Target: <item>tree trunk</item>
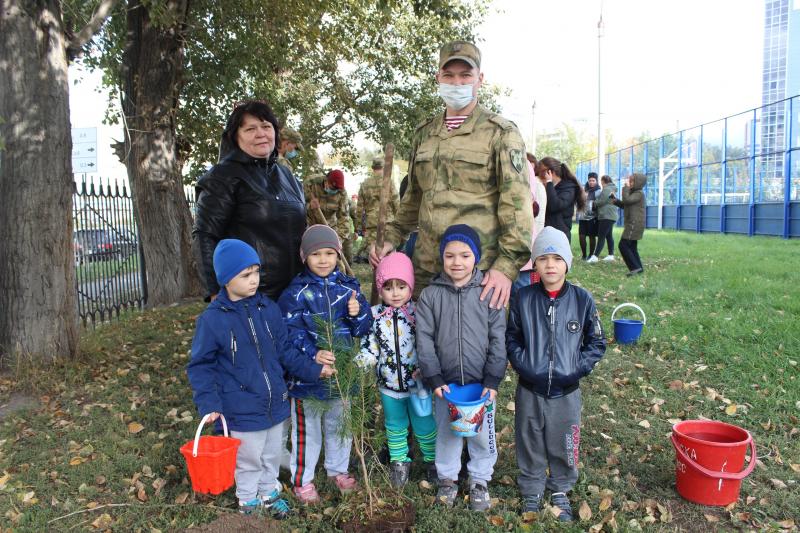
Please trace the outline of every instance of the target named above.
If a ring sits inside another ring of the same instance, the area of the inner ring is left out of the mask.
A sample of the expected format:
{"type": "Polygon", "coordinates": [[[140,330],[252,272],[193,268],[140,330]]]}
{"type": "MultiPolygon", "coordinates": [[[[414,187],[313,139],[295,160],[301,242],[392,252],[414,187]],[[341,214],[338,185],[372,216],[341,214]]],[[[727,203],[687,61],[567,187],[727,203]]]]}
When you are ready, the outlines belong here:
{"type": "Polygon", "coordinates": [[[192,221],[187,201],[183,192],[179,157],[177,149],[175,120],[182,81],[184,56],[183,41],[189,0],[166,0],[159,21],[152,21],[147,3],[133,0],[128,2],[127,17],[128,38],[123,55],[121,82],[123,112],[125,116],[125,160],[143,246],[147,276],[149,306],[170,304],[183,297],[199,295],[201,289],[198,271],[191,250],[191,233],[192,221]]]}
{"type": "Polygon", "coordinates": [[[68,60],[59,0],[22,1],[16,0],[0,0],[0,203],[0,363],[23,356],[38,361],[51,361],[57,358],[74,356],[78,350],[79,326],[77,310],[74,266],[72,210],[73,180],[71,162],[72,147],[69,114],[68,60]]]}

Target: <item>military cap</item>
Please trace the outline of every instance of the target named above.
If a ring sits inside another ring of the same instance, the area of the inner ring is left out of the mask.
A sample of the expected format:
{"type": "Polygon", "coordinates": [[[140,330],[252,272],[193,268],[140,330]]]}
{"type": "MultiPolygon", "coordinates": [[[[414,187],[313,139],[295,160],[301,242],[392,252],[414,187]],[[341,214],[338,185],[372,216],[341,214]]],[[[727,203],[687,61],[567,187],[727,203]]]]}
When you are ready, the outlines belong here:
{"type": "Polygon", "coordinates": [[[297,145],[296,150],[303,150],[302,141],[302,137],[300,133],[295,130],[288,127],[281,128],[280,135],[281,139],[291,142],[295,143],[297,145]]]}
{"type": "Polygon", "coordinates": [[[453,60],[462,60],[469,64],[471,67],[480,69],[481,59],[481,52],[475,45],[466,41],[454,41],[443,45],[440,51],[439,66],[440,69],[453,60]]]}
{"type": "Polygon", "coordinates": [[[382,157],[375,157],[374,159],[373,157],[371,168],[374,169],[380,169],[384,167],[384,158],[382,157]]]}

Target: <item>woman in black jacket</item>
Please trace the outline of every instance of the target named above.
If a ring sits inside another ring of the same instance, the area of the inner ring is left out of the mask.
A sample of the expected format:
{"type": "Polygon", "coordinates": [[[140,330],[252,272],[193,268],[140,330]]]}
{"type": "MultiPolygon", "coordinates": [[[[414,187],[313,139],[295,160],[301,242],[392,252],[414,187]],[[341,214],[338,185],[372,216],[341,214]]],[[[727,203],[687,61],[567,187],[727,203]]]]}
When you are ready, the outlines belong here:
{"type": "Polygon", "coordinates": [[[227,147],[219,162],[198,180],[196,187],[197,202],[195,222],[193,230],[193,247],[206,290],[206,300],[213,299],[219,290],[213,267],[213,252],[219,240],[236,237],[256,248],[262,264],[259,290],[275,301],[292,279],[302,268],[299,250],[301,238],[306,226],[305,202],[302,187],[295,177],[284,167],[276,163],[280,124],[269,106],[265,101],[249,100],[236,104],[224,128],[222,145],[227,147]]]}
{"type": "Polygon", "coordinates": [[[577,179],[566,165],[553,157],[545,157],[538,162],[536,168],[536,175],[544,183],[547,194],[547,202],[545,220],[545,226],[551,226],[565,233],[568,239],[571,240],[571,234],[572,220],[577,206],[579,212],[585,209],[586,200],[581,187],[577,179]]]}

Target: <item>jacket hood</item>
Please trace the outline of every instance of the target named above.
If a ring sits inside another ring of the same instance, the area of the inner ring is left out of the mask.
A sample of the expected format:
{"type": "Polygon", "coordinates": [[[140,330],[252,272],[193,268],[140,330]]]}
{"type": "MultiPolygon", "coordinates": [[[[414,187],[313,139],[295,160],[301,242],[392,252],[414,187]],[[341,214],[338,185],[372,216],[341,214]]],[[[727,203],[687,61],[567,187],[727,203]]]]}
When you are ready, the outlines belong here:
{"type": "Polygon", "coordinates": [[[604,191],[609,191],[612,193],[617,192],[617,186],[613,183],[612,183],[605,185],[603,188],[604,191]]]}
{"type": "Polygon", "coordinates": [[[633,184],[630,190],[632,191],[637,190],[641,190],[646,185],[647,179],[646,175],[636,173],[632,175],[633,177],[633,184]]]}
{"type": "MultiPolygon", "coordinates": [[[[432,279],[430,283],[432,285],[439,285],[449,287],[453,289],[457,289],[449,275],[443,272],[441,272],[432,279]]],[[[465,288],[479,286],[483,279],[484,275],[482,271],[474,267],[472,277],[467,284],[460,288],[465,288]]]]}

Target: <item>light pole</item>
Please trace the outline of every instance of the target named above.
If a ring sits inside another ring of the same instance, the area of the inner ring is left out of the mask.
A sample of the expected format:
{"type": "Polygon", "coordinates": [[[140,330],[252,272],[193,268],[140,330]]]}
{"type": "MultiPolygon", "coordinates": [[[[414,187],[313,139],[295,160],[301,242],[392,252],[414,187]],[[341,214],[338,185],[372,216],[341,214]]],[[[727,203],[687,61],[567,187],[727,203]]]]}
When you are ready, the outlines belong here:
{"type": "Polygon", "coordinates": [[[534,155],[536,155],[536,143],[535,120],[535,113],[536,103],[534,99],[531,109],[531,141],[530,152],[534,155]]]}
{"type": "Polygon", "coordinates": [[[605,138],[602,121],[602,90],[601,61],[602,57],[601,46],[604,28],[602,16],[602,12],[603,4],[601,0],[600,9],[600,17],[597,25],[598,31],[598,139],[597,148],[598,166],[597,168],[598,176],[603,176],[605,173],[605,138]]]}

